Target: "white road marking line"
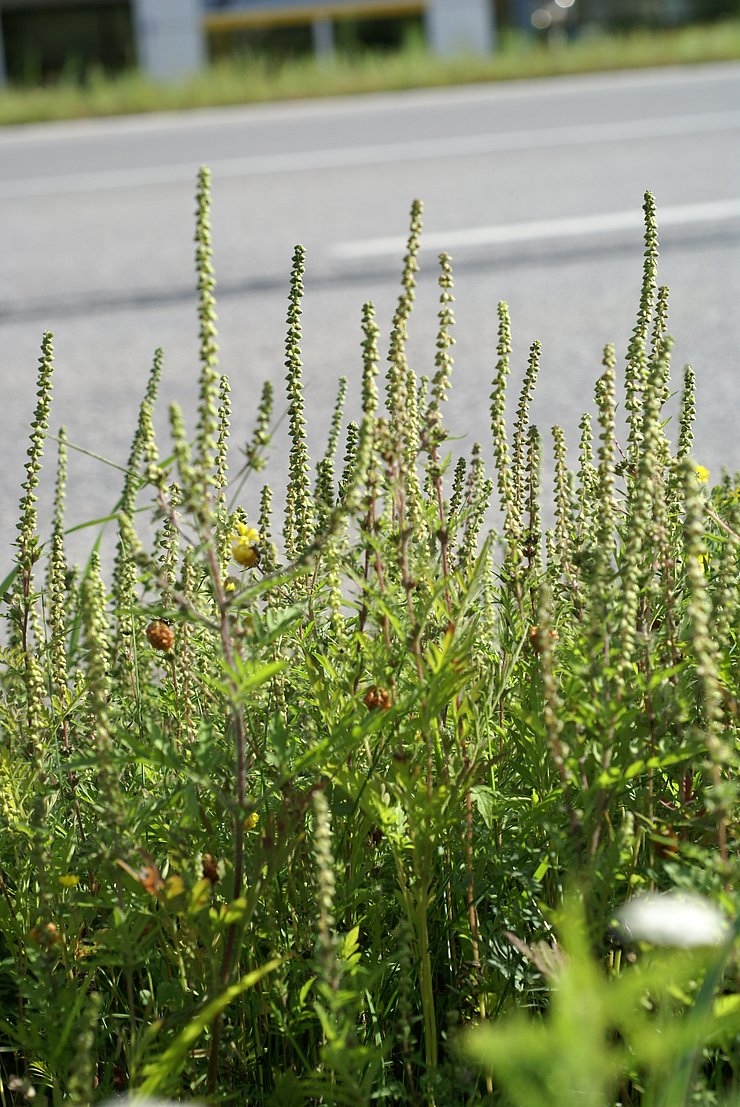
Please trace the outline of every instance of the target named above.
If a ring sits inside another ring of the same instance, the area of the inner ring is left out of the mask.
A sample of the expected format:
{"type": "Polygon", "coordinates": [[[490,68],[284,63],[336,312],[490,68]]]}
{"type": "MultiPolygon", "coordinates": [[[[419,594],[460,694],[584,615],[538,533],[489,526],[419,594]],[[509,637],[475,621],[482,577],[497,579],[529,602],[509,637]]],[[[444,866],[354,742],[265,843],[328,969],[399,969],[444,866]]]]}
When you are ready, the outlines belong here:
{"type": "MultiPolygon", "coordinates": [[[[209,163],[215,180],[282,173],[345,168],[436,159],[678,136],[740,129],[740,111],[727,110],[672,117],[546,127],[515,131],[389,143],[218,159],[209,163]]],[[[45,195],[62,195],[186,182],[191,185],[197,168],[195,161],[168,165],[53,175],[0,182],[0,199],[19,199],[45,195]]]]}
{"type": "MultiPolygon", "coordinates": [[[[560,238],[568,238],[622,231],[639,231],[644,224],[638,210],[607,213],[426,233],[422,237],[422,244],[425,249],[452,250],[460,247],[502,245],[560,238]]],[[[725,221],[740,217],[740,198],[670,206],[660,206],[658,210],[659,228],[725,221]]],[[[329,252],[332,257],[344,260],[355,260],[388,256],[400,256],[405,250],[405,240],[400,237],[386,237],[340,243],[331,248],[329,252]]]]}

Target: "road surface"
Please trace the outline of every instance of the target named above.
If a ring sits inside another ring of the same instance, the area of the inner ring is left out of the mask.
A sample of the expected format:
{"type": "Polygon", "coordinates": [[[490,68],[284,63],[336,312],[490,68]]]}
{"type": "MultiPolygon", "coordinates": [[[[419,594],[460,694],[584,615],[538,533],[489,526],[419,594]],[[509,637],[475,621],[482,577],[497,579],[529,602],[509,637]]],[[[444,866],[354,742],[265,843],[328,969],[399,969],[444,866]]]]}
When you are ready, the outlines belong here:
{"type": "MultiPolygon", "coordinates": [[[[177,398],[192,422],[197,379],[197,327],[192,256],[194,185],[198,164],[210,164],[214,179],[213,222],[222,365],[232,380],[234,449],[249,436],[262,379],[273,379],[282,409],[284,319],[290,259],[295,242],[308,249],[303,343],[309,424],[314,459],[325,440],[338,376],[350,376],[349,410],[357,413],[361,305],[368,298],[377,304],[385,347],[398,284],[408,210],[414,196],[425,200],[425,246],[410,344],[417,373],[433,372],[437,251],[452,253],[456,276],[457,347],[448,423],[467,449],[478,439],[489,452],[488,397],[495,356],[497,300],[508,300],[513,320],[512,403],[532,339],[543,342],[541,377],[532,415],[546,433],[555,421],[565,427],[574,464],[578,418],[591,402],[604,342],[614,341],[623,354],[637,307],[642,259],[640,221],[643,190],[655,192],[661,224],[662,282],[671,285],[676,386],[688,360],[699,377],[696,458],[718,475],[722,466],[740,469],[737,417],[740,395],[740,64],[726,64],[285,104],[0,130],[0,370],[5,414],[0,446],[1,569],[7,563],[31,413],[39,342],[45,328],[54,331],[57,363],[52,428],[65,424],[71,441],[118,464],[124,462],[154,348],[164,346],[166,367],[157,423],[166,442],[166,403],[177,398]]],[[[121,473],[82,455],[72,456],[69,523],[105,514],[115,502],[121,473]]],[[[285,472],[286,446],[283,428],[276,437],[270,476],[277,491],[285,472]]],[[[247,510],[257,512],[257,488],[244,492],[247,510]]],[[[88,548],[87,531],[74,547],[78,557],[88,548]]]]}

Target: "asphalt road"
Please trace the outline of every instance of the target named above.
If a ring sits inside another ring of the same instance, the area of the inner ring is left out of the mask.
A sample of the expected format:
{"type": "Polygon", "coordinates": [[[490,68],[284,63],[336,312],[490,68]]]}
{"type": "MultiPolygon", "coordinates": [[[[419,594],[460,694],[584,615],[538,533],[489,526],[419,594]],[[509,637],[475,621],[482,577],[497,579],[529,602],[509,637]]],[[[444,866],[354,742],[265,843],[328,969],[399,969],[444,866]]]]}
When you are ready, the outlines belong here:
{"type": "MultiPolygon", "coordinates": [[[[177,398],[192,419],[197,379],[197,330],[192,255],[194,184],[198,164],[210,164],[214,178],[213,222],[222,362],[232,381],[234,446],[248,438],[262,379],[271,378],[282,398],[284,322],[290,258],[296,241],[308,248],[303,344],[310,433],[315,457],[324,443],[338,376],[350,375],[349,411],[357,413],[361,305],[367,298],[376,302],[385,345],[396,294],[410,201],[424,199],[426,239],[410,345],[417,372],[432,372],[437,298],[435,256],[443,248],[452,253],[456,271],[456,376],[448,421],[466,449],[479,439],[488,453],[488,397],[495,356],[497,300],[510,302],[514,339],[512,402],[533,338],[543,342],[542,370],[533,415],[543,428],[564,424],[575,463],[578,416],[589,407],[605,341],[625,350],[637,305],[642,258],[640,221],[643,190],[655,192],[661,224],[662,281],[670,286],[676,386],[688,360],[699,376],[696,458],[718,475],[722,467],[740,469],[737,414],[740,400],[740,65],[730,64],[303,103],[0,130],[0,376],[5,414],[0,442],[0,572],[9,557],[42,331],[54,332],[57,366],[52,427],[66,424],[71,442],[120,464],[124,461],[154,348],[165,347],[165,374],[158,423],[166,437],[166,402],[177,398]]],[[[70,524],[107,513],[116,499],[120,472],[77,454],[71,462],[70,524]]],[[[276,437],[270,476],[277,490],[286,466],[284,427],[276,437]]],[[[245,492],[245,506],[256,513],[256,490],[245,492]]],[[[74,549],[82,557],[88,531],[74,549]]]]}

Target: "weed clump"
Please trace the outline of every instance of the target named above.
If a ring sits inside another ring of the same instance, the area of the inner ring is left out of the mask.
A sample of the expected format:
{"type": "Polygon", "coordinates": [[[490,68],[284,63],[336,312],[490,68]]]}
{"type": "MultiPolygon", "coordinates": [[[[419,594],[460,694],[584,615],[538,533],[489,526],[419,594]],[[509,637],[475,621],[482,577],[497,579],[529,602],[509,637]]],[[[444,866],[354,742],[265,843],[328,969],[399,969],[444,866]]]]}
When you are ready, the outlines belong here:
{"type": "MultiPolygon", "coordinates": [[[[151,419],[163,362],[157,351],[133,440],[119,507],[117,551],[108,584],[96,552],[81,570],[68,567],[64,544],[66,436],[60,432],[54,519],[48,542],[37,533],[35,498],[50,413],[53,339],[45,335],[13,571],[5,581],[0,766],[0,1021],[7,1043],[0,1055],[1,1102],[90,1103],[124,1090],[221,1102],[466,1104],[506,1093],[513,1102],[562,1104],[568,1086],[590,1102],[655,1103],[666,1054],[639,1045],[670,1016],[689,1031],[721,985],[719,962],[653,962],[624,952],[611,937],[614,912],[638,891],[694,890],[736,915],[740,488],[728,475],[713,487],[691,456],[695,379],[686,369],[676,454],[664,430],[670,363],[666,289],[657,287],[657,229],[653,198],[645,198],[646,250],[638,315],[626,361],[627,441],[616,440],[616,351],[607,345],[591,411],[582,417],[578,472],[569,471],[564,431],[553,426],[551,446],[529,418],[541,347],[532,345],[510,434],[505,423],[511,347],[509,313],[502,303],[490,405],[494,476],[488,475],[480,444],[451,467],[444,409],[453,371],[453,273],[448,255],[439,257],[439,317],[434,376],[418,379],[406,355],[407,325],[414,298],[423,209],[415,202],[381,398],[379,330],[371,303],[362,310],[362,414],[342,431],[346,381],[340,381],[328,444],[312,478],[304,418],[300,324],[305,258],[297,246],[290,280],[286,361],[291,446],[281,549],[275,540],[270,486],[245,503],[244,480],[262,470],[270,440],[273,388],[264,386],[253,435],[235,472],[228,460],[230,387],[218,367],[208,172],[199,174],[196,235],[201,367],[198,423],[191,443],[179,407],[170,408],[171,448],[161,449],[151,419]],[[600,1033],[620,1032],[619,1059],[605,1053],[576,1073],[571,1064],[579,996],[592,999],[600,1033]],[[465,1049],[467,1027],[502,1020],[510,1010],[542,1009],[549,980],[560,981],[547,1031],[505,1021],[506,1051],[481,1038],[465,1049]],[[555,460],[554,525],[543,534],[539,467],[546,448],[555,460]],[[145,545],[134,523],[143,499],[155,525],[145,545]],[[484,530],[494,491],[503,516],[500,536],[484,530]],[[505,1059],[527,1055],[532,1072],[518,1080],[505,1059]],[[547,1077],[550,1051],[563,1058],[547,1077]]],[[[736,1082],[736,996],[729,994],[693,1035],[684,1032],[681,1094],[704,1104],[736,1082]]]]}

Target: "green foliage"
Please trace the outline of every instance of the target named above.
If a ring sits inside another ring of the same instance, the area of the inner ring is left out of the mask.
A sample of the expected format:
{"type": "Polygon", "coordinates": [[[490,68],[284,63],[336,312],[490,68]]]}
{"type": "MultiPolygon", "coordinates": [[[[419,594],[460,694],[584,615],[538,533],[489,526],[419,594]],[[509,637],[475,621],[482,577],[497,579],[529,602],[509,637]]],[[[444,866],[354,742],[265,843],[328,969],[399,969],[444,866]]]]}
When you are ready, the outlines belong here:
{"type": "Polygon", "coordinates": [[[423,212],[415,203],[382,396],[378,326],[371,303],[361,309],[362,417],[342,428],[346,382],[341,381],[326,450],[311,474],[301,376],[300,317],[305,258],[297,247],[289,289],[286,358],[291,447],[282,550],[273,539],[271,488],[244,503],[245,478],[262,469],[270,439],[273,391],[265,385],[250,442],[229,468],[229,383],[217,373],[208,172],[199,175],[196,240],[201,358],[199,418],[192,443],[179,408],[170,408],[171,448],[158,449],[151,414],[163,360],[159,351],[137,422],[118,511],[119,537],[110,585],[96,549],[82,571],[69,568],[63,543],[67,437],[60,432],[56,506],[49,543],[36,534],[35,494],[49,419],[51,338],[45,335],[15,566],[5,581],[0,763],[0,1103],[88,1104],[125,1089],[214,1103],[329,1104],[608,1103],[649,1107],[708,1104],[737,1089],[738,1019],[731,947],[721,965],[701,957],[633,958],[613,943],[614,910],[641,890],[694,889],[736,916],[740,489],[728,475],[710,490],[704,469],[690,461],[694,377],[687,371],[676,459],[664,431],[670,348],[666,332],[667,293],[656,286],[657,240],[653,199],[646,197],[647,257],[638,320],[628,352],[629,443],[623,453],[615,437],[616,357],[607,346],[592,415],[582,417],[578,474],[569,473],[564,431],[552,428],[556,476],[553,532],[542,534],[539,488],[543,438],[529,416],[541,350],[533,344],[510,438],[505,417],[512,340],[504,304],[491,395],[492,444],[452,463],[443,410],[452,380],[453,277],[449,257],[441,255],[436,370],[432,381],[418,381],[405,350],[423,212]],[[667,1074],[680,1049],[673,1101],[651,1099],[649,1078],[667,1074]],[[494,489],[503,512],[502,535],[484,529],[494,489]],[[477,1023],[487,1025],[467,1056],[462,1035],[477,1023]],[[143,505],[151,518],[146,545],[134,527],[143,505]],[[563,910],[567,886],[578,888],[580,911],[563,910]],[[562,918],[566,961],[552,937],[562,918]],[[39,585],[33,568],[46,555],[46,584],[39,585]]]}
{"type": "Polygon", "coordinates": [[[740,1009],[737,995],[712,999],[740,929],[738,921],[731,939],[718,954],[652,952],[620,972],[613,959],[606,973],[594,962],[586,935],[582,913],[573,901],[569,901],[562,920],[563,946],[554,945],[548,964],[541,951],[528,951],[552,980],[552,1001],[548,1021],[536,1020],[520,1013],[498,1026],[479,1026],[465,1038],[466,1053],[496,1073],[511,1102],[519,1107],[552,1107],[572,1100],[593,1107],[638,1094],[645,1107],[667,1107],[692,1102],[691,1076],[696,1052],[734,1036],[740,1027],[740,1009]],[[701,989],[696,983],[705,974],[701,989]]]}

